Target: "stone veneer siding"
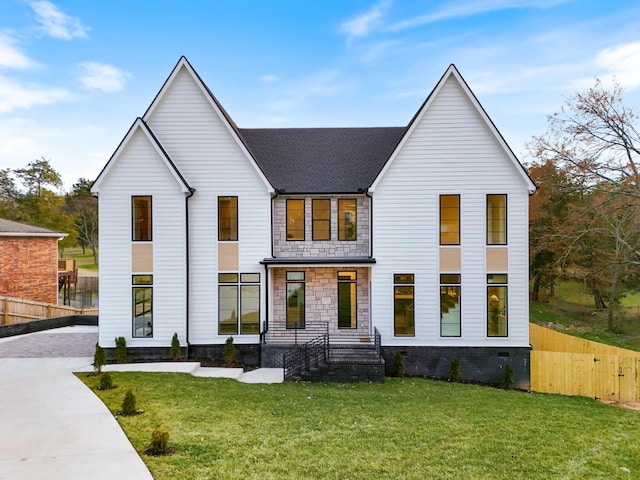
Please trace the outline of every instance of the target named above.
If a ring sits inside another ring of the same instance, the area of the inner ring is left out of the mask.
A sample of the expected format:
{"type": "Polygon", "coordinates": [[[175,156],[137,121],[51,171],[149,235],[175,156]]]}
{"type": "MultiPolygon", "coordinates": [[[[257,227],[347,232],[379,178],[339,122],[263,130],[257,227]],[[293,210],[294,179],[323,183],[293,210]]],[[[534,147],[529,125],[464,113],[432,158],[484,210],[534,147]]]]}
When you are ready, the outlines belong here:
{"type": "Polygon", "coordinates": [[[330,336],[370,336],[369,293],[369,268],[346,268],[323,267],[305,269],[304,268],[278,268],[273,271],[273,313],[270,319],[270,328],[274,327],[279,329],[286,328],[286,271],[305,271],[305,325],[309,327],[323,325],[328,322],[330,336]],[[357,329],[338,329],[338,271],[355,271],[357,275],[356,297],[357,305],[356,321],[357,329]]]}
{"type": "Polygon", "coordinates": [[[362,195],[343,195],[331,197],[331,240],[325,241],[313,241],[312,212],[312,199],[326,199],[327,197],[302,196],[278,197],[274,198],[273,213],[274,251],[274,257],[317,257],[321,258],[328,257],[356,257],[369,256],[370,227],[369,198],[362,195]],[[286,236],[286,199],[305,199],[305,241],[287,241],[286,236]],[[338,198],[351,199],[356,199],[356,241],[344,241],[338,240],[338,198]]]}
{"type": "Polygon", "coordinates": [[[25,237],[11,236],[9,237],[0,237],[0,295],[48,303],[57,304],[58,282],[58,251],[57,247],[58,239],[54,237],[25,237]]]}

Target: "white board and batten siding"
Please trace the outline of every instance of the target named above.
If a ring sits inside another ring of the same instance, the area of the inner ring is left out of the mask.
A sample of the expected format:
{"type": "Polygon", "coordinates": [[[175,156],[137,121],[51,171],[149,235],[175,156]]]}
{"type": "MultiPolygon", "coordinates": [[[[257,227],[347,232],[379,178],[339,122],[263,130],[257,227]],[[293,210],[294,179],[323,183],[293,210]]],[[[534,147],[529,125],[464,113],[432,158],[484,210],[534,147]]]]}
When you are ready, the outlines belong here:
{"type": "Polygon", "coordinates": [[[124,336],[131,347],[152,347],[169,345],[174,331],[183,339],[185,334],[185,313],[184,298],[186,290],[185,249],[185,194],[179,183],[142,130],[137,128],[110,167],[108,175],[101,179],[99,195],[100,248],[100,300],[101,304],[99,338],[100,346],[113,348],[115,337],[124,336]],[[132,225],[131,198],[135,195],[152,195],[152,238],[154,263],[152,272],[132,272],[131,250],[132,225]],[[132,317],[132,273],[153,273],[153,338],[133,338],[132,317]]]}
{"type": "MultiPolygon", "coordinates": [[[[258,172],[227,121],[186,66],[179,66],[169,84],[146,115],[145,120],[190,186],[197,190],[189,201],[189,244],[190,256],[189,341],[194,344],[222,344],[229,335],[218,335],[218,264],[217,247],[218,243],[217,206],[218,196],[238,196],[239,273],[260,273],[261,285],[261,324],[265,317],[266,307],[264,301],[266,280],[264,268],[259,262],[270,253],[270,192],[264,179],[258,172]]],[[[258,335],[235,335],[234,343],[258,343],[258,335]]]]}
{"type": "Polygon", "coordinates": [[[528,346],[528,204],[529,186],[456,78],[451,75],[442,85],[415,123],[375,186],[373,223],[374,253],[377,263],[373,268],[372,282],[373,324],[379,328],[385,345],[428,346],[528,346]],[[439,196],[443,194],[459,194],[461,203],[461,271],[444,273],[460,273],[462,278],[461,301],[462,316],[461,337],[440,337],[439,238],[439,196]],[[485,263],[486,241],[486,194],[507,194],[508,272],[487,272],[485,263]],[[491,338],[486,335],[486,273],[508,273],[508,337],[491,338]],[[410,273],[415,274],[415,337],[393,337],[393,274],[410,273]]]}

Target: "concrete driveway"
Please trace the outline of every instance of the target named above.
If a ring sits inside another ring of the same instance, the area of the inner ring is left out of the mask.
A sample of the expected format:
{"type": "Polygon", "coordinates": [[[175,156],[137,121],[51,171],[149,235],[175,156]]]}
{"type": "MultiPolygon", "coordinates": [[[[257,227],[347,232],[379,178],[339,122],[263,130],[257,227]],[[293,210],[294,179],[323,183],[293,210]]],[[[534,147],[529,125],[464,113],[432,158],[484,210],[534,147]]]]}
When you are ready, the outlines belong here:
{"type": "Polygon", "coordinates": [[[89,480],[151,480],[152,476],[124,434],[116,420],[103,403],[71,373],[90,367],[97,338],[97,327],[76,326],[0,339],[0,480],[37,480],[42,479],[89,480]]]}

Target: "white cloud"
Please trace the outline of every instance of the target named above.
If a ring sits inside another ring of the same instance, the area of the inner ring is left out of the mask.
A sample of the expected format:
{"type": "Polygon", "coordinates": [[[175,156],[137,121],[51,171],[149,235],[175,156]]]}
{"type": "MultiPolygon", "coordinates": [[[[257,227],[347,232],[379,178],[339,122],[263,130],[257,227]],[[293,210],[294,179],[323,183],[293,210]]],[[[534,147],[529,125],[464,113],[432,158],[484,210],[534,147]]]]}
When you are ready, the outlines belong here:
{"type": "Polygon", "coordinates": [[[610,81],[614,78],[627,90],[634,90],[640,87],[640,41],[618,45],[614,47],[605,49],[598,54],[595,59],[596,66],[606,69],[607,73],[601,76],[601,80],[610,81]]]}
{"type": "Polygon", "coordinates": [[[72,98],[72,94],[68,91],[62,88],[26,85],[0,75],[0,113],[6,113],[16,109],[24,109],[36,106],[52,104],[68,100],[72,98]]]}
{"type": "Polygon", "coordinates": [[[328,70],[315,73],[299,81],[285,92],[279,98],[269,102],[268,107],[273,110],[280,111],[291,111],[296,110],[307,103],[310,98],[317,96],[329,96],[344,89],[344,85],[338,81],[340,76],[340,72],[336,70],[328,70]]]}
{"type": "Polygon", "coordinates": [[[494,11],[514,9],[531,8],[546,8],[567,2],[567,0],[481,0],[471,2],[467,1],[450,4],[446,7],[428,14],[419,16],[390,25],[387,29],[389,31],[399,31],[419,26],[456,18],[463,18],[494,11]]]}
{"type": "Polygon", "coordinates": [[[342,23],[339,29],[341,33],[345,34],[350,38],[362,37],[368,35],[373,28],[379,25],[383,15],[391,3],[389,0],[382,0],[368,11],[348,21],[342,23]]]}
{"type": "Polygon", "coordinates": [[[38,66],[38,63],[32,60],[15,46],[16,41],[8,35],[0,32],[0,67],[3,67],[20,70],[27,70],[38,66]]]}
{"type": "Polygon", "coordinates": [[[81,72],[79,80],[84,88],[90,90],[100,90],[104,92],[110,92],[122,90],[125,86],[126,80],[131,75],[116,67],[98,62],[84,62],[79,65],[81,72]]]}
{"type": "Polygon", "coordinates": [[[272,83],[277,82],[281,79],[276,75],[272,74],[265,74],[260,77],[261,81],[265,83],[272,83]]]}
{"type": "Polygon", "coordinates": [[[40,25],[40,29],[46,34],[51,37],[64,40],[70,40],[74,38],[87,38],[89,28],[83,24],[79,18],[70,16],[64,13],[54,4],[46,0],[31,1],[30,6],[36,14],[36,20],[40,25]]]}

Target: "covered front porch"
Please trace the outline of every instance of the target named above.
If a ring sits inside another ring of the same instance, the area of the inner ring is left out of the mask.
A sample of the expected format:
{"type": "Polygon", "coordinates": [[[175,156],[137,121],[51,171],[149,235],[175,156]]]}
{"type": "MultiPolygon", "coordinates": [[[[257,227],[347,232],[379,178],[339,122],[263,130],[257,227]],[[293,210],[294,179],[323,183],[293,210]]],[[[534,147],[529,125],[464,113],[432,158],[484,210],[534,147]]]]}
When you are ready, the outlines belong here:
{"type": "Polygon", "coordinates": [[[263,329],[262,344],[277,344],[300,345],[326,334],[331,343],[370,343],[373,339],[370,310],[370,267],[352,264],[324,266],[289,264],[285,266],[272,265],[268,268],[269,296],[269,315],[263,329]]]}

